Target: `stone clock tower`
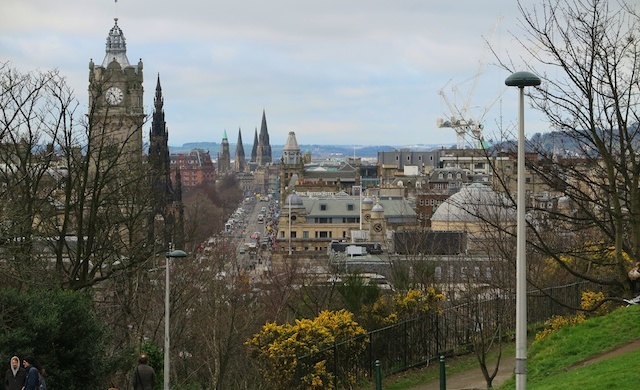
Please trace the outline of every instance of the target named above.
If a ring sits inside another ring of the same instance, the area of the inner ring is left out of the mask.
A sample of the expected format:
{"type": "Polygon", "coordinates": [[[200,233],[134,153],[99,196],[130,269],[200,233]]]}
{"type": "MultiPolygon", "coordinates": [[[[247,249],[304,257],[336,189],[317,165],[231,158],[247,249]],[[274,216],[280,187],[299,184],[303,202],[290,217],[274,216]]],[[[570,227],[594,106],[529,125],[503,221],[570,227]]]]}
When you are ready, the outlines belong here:
{"type": "Polygon", "coordinates": [[[115,23],[109,32],[106,42],[106,52],[102,65],[97,65],[90,61],[89,66],[89,108],[88,117],[90,129],[89,140],[90,151],[95,155],[100,154],[101,158],[112,156],[127,163],[140,162],[142,157],[142,129],[144,121],[143,100],[143,64],[141,60],[135,66],[129,63],[126,53],[126,44],[124,35],[118,24],[118,19],[114,18],[115,23]]]}

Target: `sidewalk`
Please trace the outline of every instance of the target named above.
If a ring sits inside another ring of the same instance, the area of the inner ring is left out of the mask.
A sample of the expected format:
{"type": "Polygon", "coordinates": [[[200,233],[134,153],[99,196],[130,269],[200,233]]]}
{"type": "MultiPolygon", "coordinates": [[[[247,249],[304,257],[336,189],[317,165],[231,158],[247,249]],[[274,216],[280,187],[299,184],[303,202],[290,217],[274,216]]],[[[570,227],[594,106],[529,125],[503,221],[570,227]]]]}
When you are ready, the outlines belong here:
{"type": "MultiPolygon", "coordinates": [[[[450,375],[447,374],[446,387],[447,390],[472,390],[487,389],[486,381],[479,367],[474,369],[450,375]]],[[[498,372],[492,383],[493,387],[499,386],[513,375],[515,367],[515,357],[511,356],[503,356],[498,372]]],[[[414,387],[410,390],[440,390],[440,380],[414,387]]],[[[487,366],[491,372],[494,363],[492,362],[487,366]]]]}

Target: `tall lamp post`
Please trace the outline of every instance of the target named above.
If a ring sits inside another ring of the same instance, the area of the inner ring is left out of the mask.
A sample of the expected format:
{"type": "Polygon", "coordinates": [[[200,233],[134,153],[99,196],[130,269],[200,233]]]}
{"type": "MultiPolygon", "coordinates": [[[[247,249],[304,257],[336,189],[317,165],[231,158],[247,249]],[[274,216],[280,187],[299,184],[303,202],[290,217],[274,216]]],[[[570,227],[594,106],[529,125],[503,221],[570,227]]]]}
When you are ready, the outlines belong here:
{"type": "Polygon", "coordinates": [[[181,250],[173,250],[165,254],[165,324],[164,347],[164,383],[163,390],[170,390],[170,335],[169,331],[170,315],[170,276],[169,278],[170,270],[170,258],[179,258],[186,257],[187,253],[181,250]]]}
{"type": "Polygon", "coordinates": [[[517,169],[517,248],[516,271],[516,361],[515,370],[517,390],[526,390],[526,365],[527,319],[526,274],[526,243],[525,196],[526,192],[525,183],[525,146],[524,123],[524,87],[541,85],[541,79],[533,73],[522,71],[511,74],[505,81],[506,86],[514,86],[519,88],[519,120],[517,169]]]}

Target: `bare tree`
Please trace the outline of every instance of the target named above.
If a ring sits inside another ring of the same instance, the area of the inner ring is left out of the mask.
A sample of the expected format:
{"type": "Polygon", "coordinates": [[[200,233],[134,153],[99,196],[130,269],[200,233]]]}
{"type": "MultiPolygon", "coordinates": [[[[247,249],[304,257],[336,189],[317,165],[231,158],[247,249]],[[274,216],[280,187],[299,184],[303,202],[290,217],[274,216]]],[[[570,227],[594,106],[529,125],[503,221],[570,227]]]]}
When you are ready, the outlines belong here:
{"type": "MultiPolygon", "coordinates": [[[[587,0],[566,1],[546,0],[530,8],[519,5],[524,36],[517,39],[533,58],[532,69],[542,75],[543,83],[539,88],[529,90],[531,104],[543,113],[556,131],[553,147],[530,143],[530,147],[541,157],[538,161],[528,161],[526,168],[554,193],[561,197],[562,207],[542,208],[531,205],[528,232],[530,248],[542,258],[552,260],[560,270],[576,279],[588,280],[608,287],[612,295],[630,295],[630,285],[626,275],[633,262],[640,259],[640,163],[637,152],[639,144],[640,60],[640,20],[633,7],[623,1],[587,0]]],[[[515,71],[511,61],[500,61],[503,68],[515,71]]]]}

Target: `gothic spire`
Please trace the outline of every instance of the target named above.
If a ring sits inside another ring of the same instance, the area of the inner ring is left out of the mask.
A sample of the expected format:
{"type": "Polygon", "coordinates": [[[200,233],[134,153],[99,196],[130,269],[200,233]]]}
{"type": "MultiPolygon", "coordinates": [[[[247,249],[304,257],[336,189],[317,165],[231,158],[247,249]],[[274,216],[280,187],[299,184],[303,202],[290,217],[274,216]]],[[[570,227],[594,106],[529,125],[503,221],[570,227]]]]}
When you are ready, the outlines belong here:
{"type": "Polygon", "coordinates": [[[156,91],[156,93],[154,99],[154,103],[155,111],[158,112],[163,112],[163,116],[164,115],[163,106],[163,101],[162,90],[160,82],[160,77],[158,72],[156,91]]]}
{"type": "Polygon", "coordinates": [[[272,153],[267,126],[265,110],[263,109],[262,121],[261,126],[257,151],[257,159],[258,165],[264,165],[272,162],[272,153]]]}
{"type": "Polygon", "coordinates": [[[246,165],[245,153],[242,140],[241,129],[239,128],[238,134],[238,138],[236,146],[234,163],[235,167],[234,167],[236,172],[241,172],[245,171],[246,165]]]}
{"type": "Polygon", "coordinates": [[[251,162],[257,162],[257,151],[259,140],[258,136],[257,127],[255,129],[253,145],[251,155],[251,162]]]}
{"type": "Polygon", "coordinates": [[[163,99],[162,90],[160,82],[160,77],[158,73],[156,92],[154,99],[154,110],[152,120],[152,127],[150,137],[162,137],[167,136],[167,131],[166,127],[165,116],[163,108],[163,99]]]}

